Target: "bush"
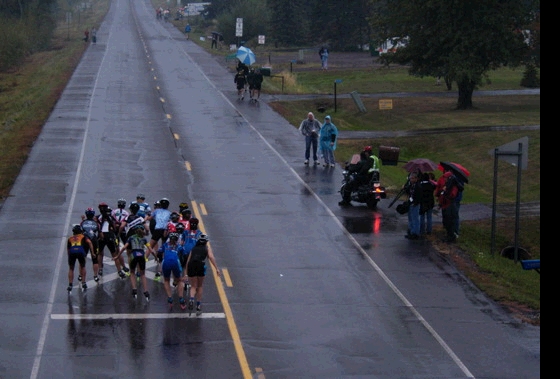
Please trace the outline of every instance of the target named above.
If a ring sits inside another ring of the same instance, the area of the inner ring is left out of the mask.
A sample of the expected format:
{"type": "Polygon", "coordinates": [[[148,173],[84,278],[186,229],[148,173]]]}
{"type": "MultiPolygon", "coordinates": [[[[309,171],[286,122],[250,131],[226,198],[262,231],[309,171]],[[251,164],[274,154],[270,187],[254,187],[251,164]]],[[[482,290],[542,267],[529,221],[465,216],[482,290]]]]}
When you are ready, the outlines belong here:
{"type": "Polygon", "coordinates": [[[540,88],[540,81],[536,67],[532,64],[527,65],[527,66],[520,84],[524,87],[529,88],[540,88]]]}

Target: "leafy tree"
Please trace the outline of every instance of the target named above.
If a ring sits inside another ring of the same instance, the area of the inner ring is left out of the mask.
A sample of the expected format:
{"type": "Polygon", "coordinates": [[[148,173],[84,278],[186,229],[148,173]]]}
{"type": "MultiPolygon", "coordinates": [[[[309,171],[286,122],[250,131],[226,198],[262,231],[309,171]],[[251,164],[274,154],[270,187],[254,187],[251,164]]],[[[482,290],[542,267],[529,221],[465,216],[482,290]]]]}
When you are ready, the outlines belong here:
{"type": "Polygon", "coordinates": [[[312,20],[311,25],[312,36],[316,36],[314,42],[319,43],[326,42],[333,49],[344,51],[357,49],[358,45],[369,43],[370,27],[367,21],[369,13],[371,8],[368,3],[368,0],[316,0],[316,5],[310,11],[308,18],[312,20]]]}
{"type": "Polygon", "coordinates": [[[239,39],[246,41],[257,38],[261,34],[266,35],[267,29],[269,22],[269,11],[265,2],[258,0],[243,0],[232,6],[231,9],[220,14],[217,19],[219,28],[223,35],[226,43],[233,43],[237,42],[236,31],[236,22],[237,18],[243,18],[243,36],[239,39]]]}
{"type": "Polygon", "coordinates": [[[310,23],[307,14],[307,9],[306,2],[299,0],[267,0],[268,6],[270,10],[270,31],[272,39],[277,45],[290,46],[300,46],[308,44],[310,35],[309,29],[310,23]]]}
{"type": "Polygon", "coordinates": [[[371,20],[372,27],[375,31],[374,36],[381,41],[392,40],[394,45],[399,42],[405,44],[393,53],[385,54],[379,59],[386,64],[395,63],[410,65],[409,74],[421,77],[428,76],[438,77],[445,76],[457,83],[458,89],[457,109],[469,109],[473,107],[472,100],[473,91],[487,78],[488,71],[507,65],[514,67],[520,65],[527,56],[528,46],[522,32],[531,23],[539,4],[534,0],[421,0],[416,1],[402,0],[372,0],[372,4],[381,10],[371,20]]]}

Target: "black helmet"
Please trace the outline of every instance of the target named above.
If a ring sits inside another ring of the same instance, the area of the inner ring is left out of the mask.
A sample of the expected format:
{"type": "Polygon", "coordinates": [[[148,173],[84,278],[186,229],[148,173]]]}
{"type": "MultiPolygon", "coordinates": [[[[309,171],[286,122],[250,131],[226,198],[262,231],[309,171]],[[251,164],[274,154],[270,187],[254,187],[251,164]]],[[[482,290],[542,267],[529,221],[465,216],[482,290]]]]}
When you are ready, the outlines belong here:
{"type": "Polygon", "coordinates": [[[192,230],[193,227],[194,228],[198,227],[199,221],[198,219],[193,217],[189,220],[189,224],[192,230]]]}
{"type": "Polygon", "coordinates": [[[186,217],[188,216],[189,216],[189,218],[192,213],[193,212],[189,209],[184,209],[179,213],[182,213],[180,214],[184,216],[182,217],[186,217]]]}
{"type": "Polygon", "coordinates": [[[117,204],[118,208],[123,209],[126,207],[126,203],[127,203],[125,199],[121,198],[117,201],[117,204]]]}
{"type": "Polygon", "coordinates": [[[140,210],[140,207],[138,203],[131,203],[129,207],[130,211],[135,214],[140,210]]]}
{"type": "Polygon", "coordinates": [[[181,213],[185,210],[189,208],[189,205],[185,202],[181,202],[179,205],[179,213],[181,213]]]}
{"type": "Polygon", "coordinates": [[[181,234],[183,233],[185,229],[185,225],[181,222],[180,222],[175,225],[175,226],[177,233],[181,234]]]}
{"type": "Polygon", "coordinates": [[[136,197],[138,199],[145,200],[145,195],[141,193],[138,193],[136,197]]]}
{"type": "Polygon", "coordinates": [[[205,234],[201,234],[197,240],[197,245],[204,245],[208,243],[208,236],[205,234]]]}
{"type": "Polygon", "coordinates": [[[154,207],[156,208],[161,206],[161,204],[159,200],[158,200],[154,202],[154,207]]]}
{"type": "Polygon", "coordinates": [[[134,226],[134,230],[136,233],[141,232],[143,234],[145,230],[144,226],[141,224],[134,226]]]}
{"type": "Polygon", "coordinates": [[[172,212],[170,216],[171,221],[176,223],[177,222],[179,221],[180,217],[179,213],[175,212],[172,212]]]}
{"type": "Polygon", "coordinates": [[[173,232],[169,234],[169,239],[172,240],[177,241],[179,238],[179,234],[174,232],[173,232]]]}
{"type": "Polygon", "coordinates": [[[87,219],[93,219],[93,218],[95,215],[95,210],[93,208],[89,207],[88,207],[85,212],[85,215],[87,219]]]}
{"type": "Polygon", "coordinates": [[[167,209],[169,207],[170,203],[168,199],[167,198],[163,198],[159,201],[160,203],[160,204],[163,209],[167,209]]]}
{"type": "Polygon", "coordinates": [[[106,210],[109,207],[107,203],[103,202],[99,203],[98,207],[100,211],[106,210]]]}
{"type": "Polygon", "coordinates": [[[80,224],[75,224],[74,226],[73,224],[72,230],[73,234],[79,234],[83,233],[83,229],[80,224]]]}

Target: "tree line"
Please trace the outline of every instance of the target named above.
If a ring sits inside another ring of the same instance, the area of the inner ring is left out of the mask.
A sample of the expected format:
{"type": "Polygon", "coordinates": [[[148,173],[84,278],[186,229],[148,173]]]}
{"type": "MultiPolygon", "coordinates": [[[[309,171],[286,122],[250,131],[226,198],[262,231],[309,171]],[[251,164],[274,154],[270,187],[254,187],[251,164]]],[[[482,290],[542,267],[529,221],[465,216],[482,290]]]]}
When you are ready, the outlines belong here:
{"type": "Polygon", "coordinates": [[[57,25],[55,16],[57,8],[57,0],[0,0],[0,71],[4,71],[21,63],[26,56],[35,52],[45,50],[50,47],[53,35],[57,25]]]}
{"type": "Polygon", "coordinates": [[[450,90],[454,82],[458,89],[457,109],[469,109],[473,107],[472,94],[488,77],[488,72],[504,66],[514,67],[525,66],[526,70],[521,85],[528,87],[540,87],[537,71],[540,67],[540,2],[536,0],[487,0],[483,1],[451,0],[258,0],[214,0],[202,13],[208,19],[214,19],[226,42],[235,43],[235,19],[241,17],[244,23],[243,39],[249,41],[261,34],[266,35],[267,43],[279,47],[304,47],[328,45],[332,51],[353,51],[369,43],[372,50],[387,41],[398,48],[380,57],[379,61],[386,64],[401,64],[410,66],[409,74],[416,76],[444,78],[450,90]]]}

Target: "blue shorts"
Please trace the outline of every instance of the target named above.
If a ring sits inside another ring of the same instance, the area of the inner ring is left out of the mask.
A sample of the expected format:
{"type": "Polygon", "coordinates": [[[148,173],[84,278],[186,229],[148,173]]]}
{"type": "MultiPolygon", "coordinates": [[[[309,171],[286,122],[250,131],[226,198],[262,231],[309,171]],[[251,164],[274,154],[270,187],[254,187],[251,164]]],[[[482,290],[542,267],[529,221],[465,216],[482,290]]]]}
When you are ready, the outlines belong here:
{"type": "Polygon", "coordinates": [[[181,265],[179,259],[175,259],[177,260],[164,260],[162,263],[162,273],[164,278],[167,279],[171,277],[171,273],[176,278],[180,278],[182,275],[182,270],[181,265]]]}

